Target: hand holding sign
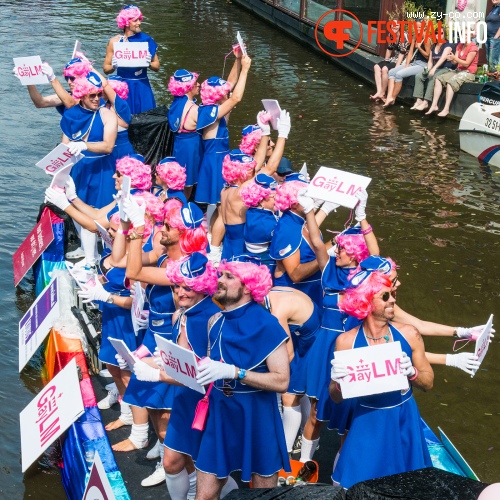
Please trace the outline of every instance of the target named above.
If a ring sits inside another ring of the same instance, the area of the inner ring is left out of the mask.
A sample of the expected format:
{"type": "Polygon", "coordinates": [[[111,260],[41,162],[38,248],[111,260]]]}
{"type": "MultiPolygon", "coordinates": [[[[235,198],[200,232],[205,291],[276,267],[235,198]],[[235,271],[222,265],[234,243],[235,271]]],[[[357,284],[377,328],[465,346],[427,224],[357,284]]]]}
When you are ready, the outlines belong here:
{"type": "Polygon", "coordinates": [[[280,117],[281,113],[281,109],[277,100],[271,99],[263,99],[262,102],[265,110],[271,115],[271,119],[270,119],[273,129],[278,130],[278,121],[280,117]]]}
{"type": "Polygon", "coordinates": [[[160,369],[156,369],[149,365],[143,361],[137,360],[133,367],[134,374],[135,374],[137,379],[141,381],[152,382],[160,382],[160,369]]]}
{"type": "Polygon", "coordinates": [[[458,368],[462,370],[471,375],[478,369],[480,364],[476,355],[472,353],[463,352],[465,353],[453,354],[446,354],[446,366],[458,368]]]}
{"type": "Polygon", "coordinates": [[[118,67],[148,67],[151,61],[151,55],[149,54],[148,43],[146,42],[114,42],[114,53],[113,57],[116,61],[118,67]],[[148,54],[149,56],[149,63],[148,60],[148,54]]]}
{"type": "Polygon", "coordinates": [[[211,383],[217,380],[226,379],[235,379],[235,365],[220,362],[216,361],[210,359],[208,362],[201,363],[198,365],[199,373],[196,378],[197,382],[201,385],[206,385],[211,383]]]}
{"type": "MultiPolygon", "coordinates": [[[[474,353],[477,357],[477,361],[481,364],[488,350],[490,339],[490,334],[492,327],[493,317],[493,313],[489,319],[485,326],[481,335],[477,338],[475,348],[475,353],[474,353]]],[[[473,377],[479,368],[475,368],[471,377],[473,377]]]]}
{"type": "Polygon", "coordinates": [[[239,31],[237,33],[237,40],[240,48],[243,55],[247,55],[247,53],[245,43],[244,43],[239,31]]]}
{"type": "Polygon", "coordinates": [[[355,218],[358,223],[366,219],[366,211],[365,211],[367,203],[368,197],[368,193],[365,188],[355,192],[355,196],[359,201],[355,208],[355,218]]]}
{"type": "Polygon", "coordinates": [[[346,377],[350,372],[346,364],[341,361],[337,359],[332,359],[331,362],[332,367],[331,370],[331,378],[334,382],[338,383],[346,377]]]}

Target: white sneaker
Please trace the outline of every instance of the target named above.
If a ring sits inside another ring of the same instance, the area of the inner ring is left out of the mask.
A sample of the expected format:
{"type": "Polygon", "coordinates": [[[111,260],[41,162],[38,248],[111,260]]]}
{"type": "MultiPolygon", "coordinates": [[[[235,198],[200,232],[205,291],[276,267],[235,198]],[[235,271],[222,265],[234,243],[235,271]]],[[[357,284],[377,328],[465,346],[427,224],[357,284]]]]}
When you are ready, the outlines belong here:
{"type": "Polygon", "coordinates": [[[148,477],[141,481],[141,485],[144,487],[154,486],[165,482],[165,472],[161,461],[157,463],[155,471],[148,477]]]}
{"type": "Polygon", "coordinates": [[[101,377],[110,378],[111,378],[111,375],[108,369],[104,369],[100,370],[99,374],[101,377]]]}
{"type": "Polygon", "coordinates": [[[146,456],[146,459],[150,460],[154,460],[160,457],[160,446],[163,446],[160,442],[158,439],[154,447],[149,450],[146,456]]]}
{"type": "Polygon", "coordinates": [[[111,406],[119,401],[119,393],[112,390],[109,390],[107,396],[98,402],[98,408],[102,410],[111,408],[111,406]]]}
{"type": "Polygon", "coordinates": [[[72,259],[72,260],[81,258],[85,256],[84,250],[80,247],[72,251],[66,253],[65,256],[68,259],[72,259]]]}
{"type": "Polygon", "coordinates": [[[105,384],[105,389],[108,391],[112,391],[116,392],[117,390],[116,384],[113,382],[106,385],[105,384]]]}

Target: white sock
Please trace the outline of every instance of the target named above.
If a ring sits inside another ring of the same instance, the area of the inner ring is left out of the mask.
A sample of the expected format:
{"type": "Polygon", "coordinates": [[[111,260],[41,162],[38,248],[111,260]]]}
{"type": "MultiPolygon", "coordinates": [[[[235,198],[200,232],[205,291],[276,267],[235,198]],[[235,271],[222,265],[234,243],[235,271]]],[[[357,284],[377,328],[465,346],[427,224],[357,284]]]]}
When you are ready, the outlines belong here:
{"type": "Polygon", "coordinates": [[[302,441],[301,454],[300,461],[304,463],[307,461],[312,460],[315,451],[319,443],[319,438],[312,440],[306,439],[302,434],[302,441]]]}
{"type": "Polygon", "coordinates": [[[300,406],[290,407],[284,406],[283,411],[282,418],[287,450],[290,453],[292,450],[294,442],[300,427],[302,415],[300,406]]]}
{"type": "Polygon", "coordinates": [[[211,221],[213,214],[215,211],[217,207],[217,205],[213,204],[209,204],[207,208],[206,217],[208,229],[207,231],[211,233],[211,221]]]}
{"type": "Polygon", "coordinates": [[[340,455],[340,452],[341,451],[337,452],[334,462],[333,467],[332,473],[334,472],[340,455]]]}
{"type": "Polygon", "coordinates": [[[164,452],[165,448],[163,444],[164,443],[159,442],[159,446],[160,460],[163,466],[164,452]]]}
{"type": "Polygon", "coordinates": [[[302,416],[300,428],[303,429],[309,417],[311,409],[311,404],[310,400],[307,396],[303,396],[300,401],[301,410],[302,416]]]}
{"type": "Polygon", "coordinates": [[[133,423],[133,418],[132,411],[130,405],[122,401],[120,401],[120,408],[121,412],[119,417],[118,417],[121,421],[127,425],[132,425],[133,423]]]}
{"type": "Polygon", "coordinates": [[[188,498],[192,498],[194,499],[196,495],[196,491],[197,481],[196,470],[189,474],[189,481],[190,485],[188,494],[188,498]]]}
{"type": "Polygon", "coordinates": [[[98,258],[97,247],[97,233],[91,232],[84,228],[82,228],[80,238],[81,236],[81,246],[85,254],[86,263],[89,265],[93,265],[98,258]]]}
{"type": "Polygon", "coordinates": [[[186,500],[189,491],[190,485],[189,476],[185,467],[180,473],[176,474],[165,474],[167,489],[170,496],[173,500],[186,500]]]}
{"type": "Polygon", "coordinates": [[[143,424],[132,424],[131,435],[130,433],[129,439],[136,448],[140,449],[145,447],[148,441],[148,437],[149,423],[143,424]]]}
{"type": "Polygon", "coordinates": [[[283,412],[283,408],[282,397],[281,393],[276,393],[278,405],[278,408],[281,415],[283,412]]]}
{"type": "Polygon", "coordinates": [[[233,490],[238,488],[238,486],[235,480],[230,476],[228,476],[228,480],[221,490],[221,493],[220,498],[223,498],[233,490]]]}

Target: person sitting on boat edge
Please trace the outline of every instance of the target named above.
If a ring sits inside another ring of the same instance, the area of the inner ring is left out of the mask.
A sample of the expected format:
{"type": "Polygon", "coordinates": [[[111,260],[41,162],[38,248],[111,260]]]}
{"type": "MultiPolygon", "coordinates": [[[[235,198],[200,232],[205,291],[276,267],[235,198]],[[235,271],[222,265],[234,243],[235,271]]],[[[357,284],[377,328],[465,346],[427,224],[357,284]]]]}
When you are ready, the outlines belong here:
{"type": "MultiPolygon", "coordinates": [[[[332,476],[333,482],[347,488],[361,481],[433,466],[424,436],[418,409],[412,394],[412,385],[424,391],[432,389],[434,377],[433,371],[425,356],[425,346],[417,329],[409,325],[391,322],[394,316],[395,295],[390,278],[379,271],[369,272],[363,271],[352,277],[352,281],[359,282],[356,288],[348,289],[340,307],[345,313],[363,319],[362,325],[340,335],[336,342],[336,351],[345,350],[399,341],[403,352],[400,365],[402,373],[408,377],[410,387],[408,391],[396,391],[357,398],[350,430],[332,476]]],[[[339,382],[350,373],[346,365],[334,357],[331,372],[330,395],[335,402],[343,401],[339,382]]]]}
{"type": "Polygon", "coordinates": [[[141,27],[143,16],[140,10],[137,6],[131,4],[124,7],[116,17],[116,21],[119,29],[123,30],[123,34],[112,37],[109,41],[106,50],[106,54],[103,66],[104,74],[109,74],[116,70],[118,76],[122,77],[127,83],[130,91],[129,98],[129,105],[132,114],[142,113],[156,107],[154,96],[148,77],[147,72],[148,68],[158,73],[160,66],[157,51],[158,46],[152,37],[142,32],[141,27]],[[148,67],[119,67],[119,63],[114,54],[114,42],[146,42],[148,45],[148,67]]]}

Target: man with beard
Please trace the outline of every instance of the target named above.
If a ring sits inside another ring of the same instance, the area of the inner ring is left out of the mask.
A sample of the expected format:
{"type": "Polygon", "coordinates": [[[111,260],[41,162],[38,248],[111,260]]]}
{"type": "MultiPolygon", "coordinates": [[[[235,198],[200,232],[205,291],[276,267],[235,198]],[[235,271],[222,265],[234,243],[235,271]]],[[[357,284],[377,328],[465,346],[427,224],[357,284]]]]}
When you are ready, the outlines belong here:
{"type": "Polygon", "coordinates": [[[228,261],[223,261],[218,268],[220,277],[214,299],[226,309],[209,323],[210,359],[200,364],[198,382],[204,385],[213,383],[209,398],[210,406],[205,430],[201,438],[197,462],[197,500],[219,498],[223,486],[232,471],[241,470],[241,479],[246,482],[252,480],[254,488],[268,488],[277,485],[277,472],[281,469],[290,470],[281,418],[278,408],[276,394],[286,391],[289,383],[289,365],[286,345],[287,335],[276,318],[259,305],[271,288],[272,280],[268,268],[254,263],[246,256],[240,256],[228,261]]]}

